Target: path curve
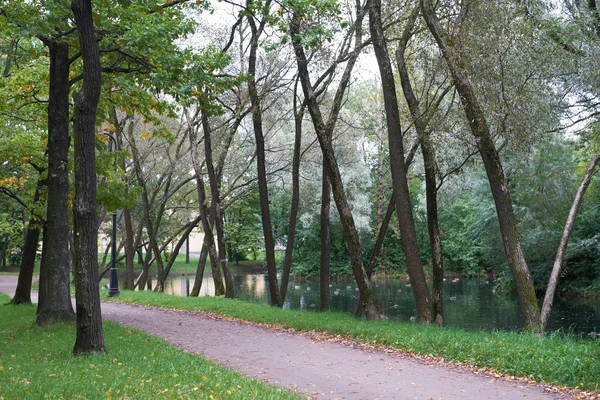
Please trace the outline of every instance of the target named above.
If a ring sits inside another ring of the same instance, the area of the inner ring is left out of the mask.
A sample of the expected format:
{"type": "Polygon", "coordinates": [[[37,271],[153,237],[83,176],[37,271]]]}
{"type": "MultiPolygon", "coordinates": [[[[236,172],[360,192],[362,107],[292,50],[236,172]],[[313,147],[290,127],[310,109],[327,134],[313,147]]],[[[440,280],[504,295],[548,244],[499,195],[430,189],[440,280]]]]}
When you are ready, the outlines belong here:
{"type": "MultiPolygon", "coordinates": [[[[395,355],[375,351],[371,352],[340,344],[328,342],[318,342],[305,336],[234,321],[207,318],[197,313],[113,303],[102,303],[103,318],[140,330],[161,338],[189,352],[200,354],[253,378],[266,380],[278,386],[294,389],[316,399],[477,399],[565,399],[565,395],[550,393],[540,386],[528,386],[462,370],[425,364],[395,355]]],[[[13,296],[17,277],[0,274],[0,290],[13,296]]]]}

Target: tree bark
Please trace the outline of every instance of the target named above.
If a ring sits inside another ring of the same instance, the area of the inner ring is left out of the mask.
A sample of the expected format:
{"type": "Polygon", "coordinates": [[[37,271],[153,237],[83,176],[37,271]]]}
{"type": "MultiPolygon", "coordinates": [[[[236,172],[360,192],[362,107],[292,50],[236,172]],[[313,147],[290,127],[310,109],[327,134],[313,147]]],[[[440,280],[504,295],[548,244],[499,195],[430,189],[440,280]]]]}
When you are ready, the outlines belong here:
{"type": "Polygon", "coordinates": [[[441,239],[438,220],[437,195],[435,150],[431,141],[429,127],[430,116],[433,111],[429,110],[427,116],[421,111],[420,103],[415,94],[411,83],[405,59],[405,53],[414,28],[414,24],[418,15],[419,7],[416,7],[409,19],[399,42],[396,55],[399,76],[405,99],[409,108],[419,143],[422,152],[425,174],[426,210],[429,240],[432,254],[432,307],[433,319],[437,325],[443,326],[444,322],[443,311],[443,265],[441,239]]]}
{"type": "Polygon", "coordinates": [[[291,39],[298,66],[298,71],[307,105],[328,170],[334,199],[344,231],[353,273],[357,283],[367,319],[379,319],[380,317],[376,307],[371,285],[364,268],[360,243],[352,214],[344,189],[339,169],[331,143],[331,139],[340,110],[344,94],[350,79],[351,73],[360,52],[359,48],[362,41],[362,22],[364,18],[364,9],[357,5],[357,12],[355,26],[355,48],[348,58],[345,69],[339,82],[328,121],[327,126],[322,116],[310,78],[308,70],[308,62],[301,41],[301,29],[299,16],[295,14],[289,24],[291,39]]]}
{"type": "Polygon", "coordinates": [[[304,113],[304,104],[297,111],[296,102],[296,95],[294,101],[295,136],[292,165],[292,195],[290,209],[287,240],[286,241],[286,247],[280,285],[280,307],[283,307],[287,294],[292,261],[293,252],[300,199],[300,163],[301,153],[302,125],[304,113]]]}
{"type": "Polygon", "coordinates": [[[418,320],[423,323],[431,323],[432,319],[429,293],[418,245],[407,180],[399,110],[393,73],[381,22],[381,0],[371,0],[369,10],[369,18],[372,41],[381,76],[390,154],[390,162],[396,207],[407,268],[417,308],[418,320]]]}
{"type": "MultiPolygon", "coordinates": [[[[27,229],[21,262],[19,270],[19,275],[15,294],[9,303],[15,305],[22,304],[31,304],[31,297],[32,281],[39,241],[40,231],[43,220],[39,216],[32,213],[28,222],[27,229]]],[[[41,189],[45,182],[39,177],[34,195],[33,202],[35,204],[39,201],[41,189]]]]}
{"type": "Polygon", "coordinates": [[[207,247],[215,286],[215,295],[219,296],[225,294],[225,288],[223,282],[223,278],[220,271],[217,251],[215,248],[215,242],[209,218],[209,212],[207,206],[207,202],[204,181],[202,177],[202,171],[197,152],[197,135],[194,127],[189,126],[189,137],[191,149],[191,157],[196,179],[196,187],[199,204],[199,212],[201,217],[202,225],[205,237],[204,243],[207,247]]]}
{"type": "Polygon", "coordinates": [[[229,268],[224,239],[223,218],[221,209],[220,192],[220,183],[217,177],[213,161],[212,141],[211,134],[211,129],[206,111],[202,110],[201,115],[202,124],[204,132],[204,140],[205,158],[209,179],[209,183],[211,191],[211,214],[213,218],[213,224],[216,228],[217,236],[218,256],[225,280],[225,297],[230,298],[234,298],[234,285],[232,275],[229,268]]]}
{"type": "Polygon", "coordinates": [[[101,86],[101,74],[100,55],[93,25],[91,0],[72,0],[71,8],[75,16],[83,62],[83,79],[82,90],[74,94],[75,109],[74,114],[74,125],[75,195],[73,204],[75,247],[75,274],[77,333],[73,353],[77,355],[86,353],[105,352],[98,282],[98,270],[96,184],[95,143],[95,130],[97,107],[99,101],[101,86]]]}
{"type": "Polygon", "coordinates": [[[541,312],[541,322],[540,331],[543,332],[547,324],[559,278],[567,246],[569,241],[570,235],[585,194],[598,165],[600,161],[600,151],[593,156],[589,162],[570,209],[563,231],[557,251],[550,278],[547,287],[541,312]]]}
{"type": "MultiPolygon", "coordinates": [[[[257,28],[253,15],[249,15],[248,20],[252,33],[250,41],[250,53],[248,59],[248,74],[250,78],[248,82],[248,90],[252,108],[252,117],[256,146],[257,172],[260,206],[265,248],[270,298],[271,305],[278,306],[281,304],[277,278],[277,272],[275,256],[274,243],[270,214],[268,186],[266,168],[265,145],[262,120],[262,113],[261,104],[256,83],[256,71],[257,53],[259,42],[259,38],[263,31],[267,19],[263,19],[257,28]]],[[[267,1],[267,5],[263,6],[267,9],[270,1],[267,1]]],[[[246,5],[250,5],[253,1],[249,0],[246,5]]]]}
{"type": "Polygon", "coordinates": [[[494,143],[483,111],[480,105],[467,73],[462,66],[460,50],[453,47],[447,33],[443,28],[435,13],[434,4],[431,0],[421,0],[422,12],[427,25],[435,39],[445,59],[453,79],[455,87],[458,93],[471,129],[484,164],[494,200],[506,255],[516,285],[521,313],[524,321],[525,329],[532,331],[539,331],[541,319],[531,275],[523,255],[516,223],[512,207],[512,202],[499,155],[494,143]]]}
{"type": "Polygon", "coordinates": [[[44,248],[40,269],[39,294],[37,324],[52,324],[58,321],[71,321],[76,319],[71,302],[70,291],[69,240],[69,213],[68,198],[69,190],[68,163],[69,141],[69,65],[68,44],[63,42],[45,41],[50,53],[50,85],[48,103],[48,150],[47,207],[44,248]]]}
{"type": "Polygon", "coordinates": [[[208,247],[206,244],[206,239],[202,246],[197,266],[194,283],[190,296],[194,297],[198,297],[201,289],[204,273],[206,263],[208,254],[208,247]]]}
{"type": "Polygon", "coordinates": [[[329,172],[326,164],[324,161],[322,169],[322,189],[320,217],[321,250],[320,257],[320,311],[330,311],[330,292],[329,288],[330,278],[330,265],[331,243],[330,209],[331,199],[330,193],[331,189],[329,178],[329,172]]]}

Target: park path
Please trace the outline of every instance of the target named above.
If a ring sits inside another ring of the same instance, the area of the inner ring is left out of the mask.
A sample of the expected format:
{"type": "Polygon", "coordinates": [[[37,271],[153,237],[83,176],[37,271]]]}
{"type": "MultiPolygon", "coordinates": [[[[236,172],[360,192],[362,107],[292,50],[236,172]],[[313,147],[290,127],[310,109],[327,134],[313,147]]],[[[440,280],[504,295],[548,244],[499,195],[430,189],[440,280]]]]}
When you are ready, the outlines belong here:
{"type": "MultiPolygon", "coordinates": [[[[569,398],[558,394],[549,392],[540,386],[508,381],[455,368],[426,364],[396,355],[375,351],[367,351],[347,345],[323,341],[317,341],[302,335],[241,322],[211,318],[198,313],[178,311],[114,303],[102,303],[103,318],[162,338],[186,351],[199,354],[256,379],[265,380],[280,387],[291,388],[313,399],[435,399],[477,399],[552,399],[569,398]]],[[[13,295],[16,284],[16,276],[0,275],[0,291],[13,295]]]]}

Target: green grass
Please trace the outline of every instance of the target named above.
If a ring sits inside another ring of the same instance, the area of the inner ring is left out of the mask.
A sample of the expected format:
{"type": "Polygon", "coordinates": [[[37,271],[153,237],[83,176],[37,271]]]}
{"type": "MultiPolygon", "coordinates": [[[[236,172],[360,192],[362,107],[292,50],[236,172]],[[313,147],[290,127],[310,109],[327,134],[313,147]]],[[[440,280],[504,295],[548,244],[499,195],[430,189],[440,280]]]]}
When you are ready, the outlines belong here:
{"type": "MultiPolygon", "coordinates": [[[[297,395],[251,380],[196,355],[186,353],[165,342],[135,330],[124,328],[114,323],[104,322],[105,343],[108,351],[107,355],[90,355],[74,357],[72,351],[75,340],[75,324],[61,324],[43,328],[35,325],[35,306],[6,306],[0,305],[0,399],[76,398],[87,399],[111,398],[212,399],[298,399],[297,395]]],[[[10,297],[0,293],[0,304],[6,303],[10,297]]]]}
{"type": "MultiPolygon", "coordinates": [[[[188,275],[195,275],[197,268],[198,258],[190,257],[190,263],[185,263],[185,255],[178,255],[170,271],[169,276],[185,274],[188,275]]],[[[259,265],[263,263],[261,259],[255,261],[251,260],[243,260],[238,264],[241,266],[250,266],[259,265]]],[[[125,262],[122,261],[116,264],[120,275],[125,273],[125,262]]],[[[142,268],[141,264],[137,264],[137,255],[135,258],[134,268],[136,272],[141,272],[142,268]]],[[[205,270],[205,276],[210,276],[211,274],[210,263],[208,261],[205,270]]],[[[107,258],[105,268],[110,265],[110,256],[107,258]]],[[[151,270],[156,270],[156,264],[152,264],[151,270]]],[[[98,259],[100,264],[101,263],[103,256],[99,255],[98,259]]],[[[235,262],[231,262],[229,266],[235,266],[235,262]]]]}
{"type": "MultiPolygon", "coordinates": [[[[387,346],[417,355],[441,357],[446,360],[491,369],[507,375],[525,377],[544,383],[596,391],[600,390],[600,341],[582,340],[559,334],[552,334],[539,338],[527,333],[503,332],[488,333],[388,321],[362,321],[340,313],[320,313],[277,309],[266,305],[214,297],[184,298],[157,293],[122,291],[119,297],[110,300],[184,310],[202,310],[255,322],[277,325],[298,330],[327,332],[333,335],[346,335],[357,342],[387,346]]],[[[108,300],[105,294],[103,300],[108,300]]]]}

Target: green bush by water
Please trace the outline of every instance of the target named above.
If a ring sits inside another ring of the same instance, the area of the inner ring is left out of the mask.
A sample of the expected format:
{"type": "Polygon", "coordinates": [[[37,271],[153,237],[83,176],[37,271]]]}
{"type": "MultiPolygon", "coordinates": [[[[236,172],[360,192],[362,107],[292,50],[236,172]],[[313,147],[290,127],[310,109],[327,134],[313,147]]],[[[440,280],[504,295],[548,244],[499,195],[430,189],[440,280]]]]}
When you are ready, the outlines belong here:
{"type": "Polygon", "coordinates": [[[551,334],[540,338],[527,333],[503,332],[475,332],[449,328],[387,321],[362,321],[341,313],[320,313],[280,309],[261,304],[251,303],[217,297],[184,298],[157,293],[123,291],[117,301],[185,310],[202,310],[255,322],[277,325],[304,331],[319,331],[337,335],[347,335],[358,342],[381,345],[420,355],[431,355],[451,361],[492,369],[504,374],[531,378],[540,382],[596,391],[600,391],[600,341],[582,340],[559,334],[551,334]]]}
{"type": "MultiPolygon", "coordinates": [[[[109,354],[73,357],[72,351],[75,340],[75,326],[71,324],[60,324],[43,328],[35,325],[35,306],[0,306],[0,399],[78,398],[83,399],[115,398],[208,399],[298,399],[296,395],[247,378],[198,356],[186,353],[163,341],[134,330],[124,328],[114,323],[104,322],[105,344],[109,354]]],[[[6,303],[10,297],[0,293],[0,304],[6,303]]]]}

